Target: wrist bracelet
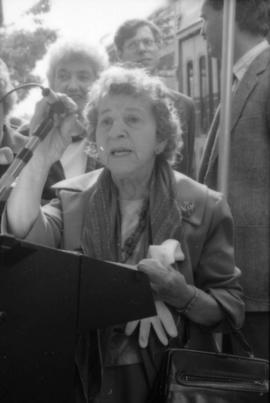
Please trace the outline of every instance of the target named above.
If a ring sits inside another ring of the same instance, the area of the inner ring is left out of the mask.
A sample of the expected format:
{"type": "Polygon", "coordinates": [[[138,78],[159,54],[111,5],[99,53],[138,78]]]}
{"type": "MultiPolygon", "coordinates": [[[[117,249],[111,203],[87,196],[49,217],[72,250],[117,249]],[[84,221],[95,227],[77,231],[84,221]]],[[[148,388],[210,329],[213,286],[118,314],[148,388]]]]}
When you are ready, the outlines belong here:
{"type": "Polygon", "coordinates": [[[194,286],[193,285],[194,290],[194,294],[193,295],[186,305],[182,308],[178,309],[177,307],[177,311],[186,315],[193,307],[197,300],[198,296],[198,289],[194,286]]]}

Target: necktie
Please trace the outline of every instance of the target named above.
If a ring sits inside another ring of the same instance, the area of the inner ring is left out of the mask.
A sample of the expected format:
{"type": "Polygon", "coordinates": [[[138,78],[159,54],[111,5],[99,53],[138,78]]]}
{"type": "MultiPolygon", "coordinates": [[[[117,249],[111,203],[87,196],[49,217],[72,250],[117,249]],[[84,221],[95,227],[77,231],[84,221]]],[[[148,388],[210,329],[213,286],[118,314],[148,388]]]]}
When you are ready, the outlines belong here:
{"type": "Polygon", "coordinates": [[[80,133],[80,134],[75,135],[77,136],[72,136],[72,142],[74,142],[75,143],[80,141],[84,139],[87,135],[86,129],[83,129],[80,133]]]}
{"type": "Polygon", "coordinates": [[[76,136],[72,136],[72,143],[75,143],[80,141],[84,139],[85,136],[83,135],[78,135],[76,136]]]}
{"type": "Polygon", "coordinates": [[[238,80],[237,75],[233,73],[232,82],[232,95],[234,95],[237,89],[238,85],[238,80]]]}

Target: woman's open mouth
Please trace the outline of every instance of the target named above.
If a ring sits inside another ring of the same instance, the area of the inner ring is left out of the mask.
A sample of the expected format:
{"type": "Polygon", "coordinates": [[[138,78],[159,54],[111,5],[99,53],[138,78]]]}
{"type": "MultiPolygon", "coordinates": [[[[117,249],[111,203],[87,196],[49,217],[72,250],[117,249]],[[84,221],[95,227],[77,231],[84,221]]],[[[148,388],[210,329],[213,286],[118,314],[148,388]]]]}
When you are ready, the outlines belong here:
{"type": "Polygon", "coordinates": [[[132,150],[127,148],[116,148],[118,149],[114,149],[110,151],[110,155],[112,155],[114,157],[121,157],[126,156],[132,153],[132,150]]]}

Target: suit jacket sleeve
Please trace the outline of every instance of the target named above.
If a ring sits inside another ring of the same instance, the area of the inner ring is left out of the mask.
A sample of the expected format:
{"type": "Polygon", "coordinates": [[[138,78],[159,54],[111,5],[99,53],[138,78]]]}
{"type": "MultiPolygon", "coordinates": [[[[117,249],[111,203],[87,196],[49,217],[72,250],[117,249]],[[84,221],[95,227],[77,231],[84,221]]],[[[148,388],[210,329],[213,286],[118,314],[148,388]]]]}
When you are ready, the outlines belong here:
{"type": "Polygon", "coordinates": [[[234,255],[234,246],[233,225],[231,213],[227,203],[221,195],[215,192],[216,197],[209,197],[209,202],[205,212],[207,221],[210,220],[210,224],[207,228],[206,236],[199,261],[196,269],[194,275],[195,284],[215,298],[225,314],[236,328],[240,328],[244,319],[244,303],[242,297],[242,289],[239,282],[239,278],[241,274],[240,270],[235,266],[234,255]]]}

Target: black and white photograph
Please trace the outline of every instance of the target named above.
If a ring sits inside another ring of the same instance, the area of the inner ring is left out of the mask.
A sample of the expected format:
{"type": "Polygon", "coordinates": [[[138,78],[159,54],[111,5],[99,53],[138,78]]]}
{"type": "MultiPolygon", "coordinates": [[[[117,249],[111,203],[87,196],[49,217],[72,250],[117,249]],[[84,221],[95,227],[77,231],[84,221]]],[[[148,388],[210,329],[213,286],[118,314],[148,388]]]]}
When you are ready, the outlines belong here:
{"type": "Polygon", "coordinates": [[[0,0],[0,403],[266,403],[269,399],[270,170],[270,0],[0,0]]]}

